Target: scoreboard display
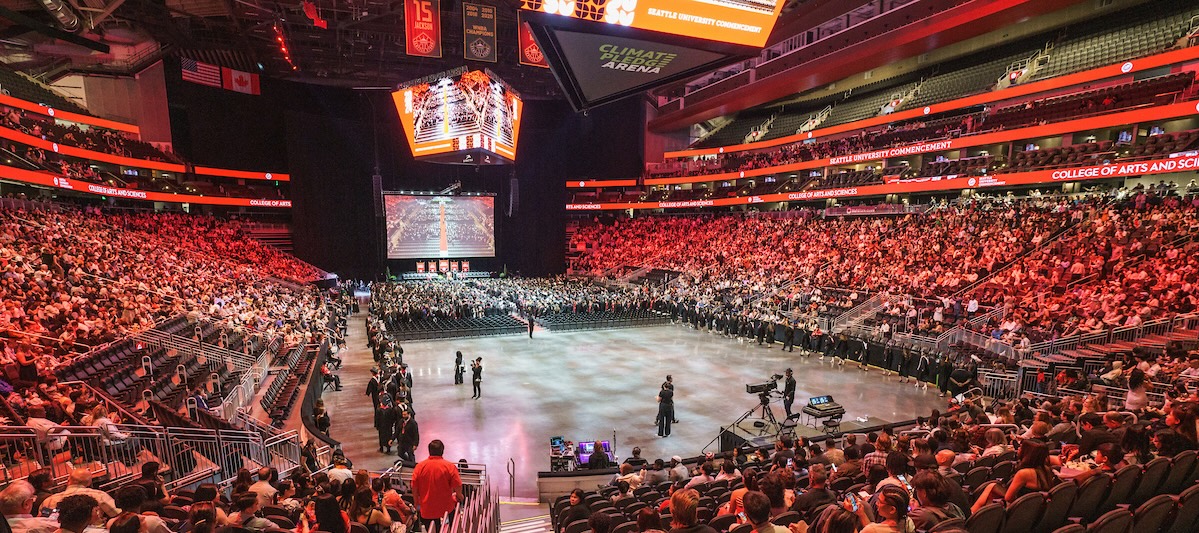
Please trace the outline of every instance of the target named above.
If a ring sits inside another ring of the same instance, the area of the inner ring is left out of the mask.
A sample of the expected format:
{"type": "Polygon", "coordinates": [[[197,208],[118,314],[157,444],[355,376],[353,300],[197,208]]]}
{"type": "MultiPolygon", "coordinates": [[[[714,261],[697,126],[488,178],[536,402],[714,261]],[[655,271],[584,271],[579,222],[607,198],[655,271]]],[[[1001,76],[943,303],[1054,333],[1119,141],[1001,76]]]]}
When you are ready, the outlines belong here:
{"type": "Polygon", "coordinates": [[[755,47],[764,46],[781,12],[785,0],[522,0],[522,9],[674,35],[755,47]]]}
{"type": "Polygon", "coordinates": [[[515,160],[523,105],[520,95],[491,72],[460,68],[403,84],[392,95],[406,137],[416,159],[441,163],[475,165],[495,165],[511,163],[515,160]]]}

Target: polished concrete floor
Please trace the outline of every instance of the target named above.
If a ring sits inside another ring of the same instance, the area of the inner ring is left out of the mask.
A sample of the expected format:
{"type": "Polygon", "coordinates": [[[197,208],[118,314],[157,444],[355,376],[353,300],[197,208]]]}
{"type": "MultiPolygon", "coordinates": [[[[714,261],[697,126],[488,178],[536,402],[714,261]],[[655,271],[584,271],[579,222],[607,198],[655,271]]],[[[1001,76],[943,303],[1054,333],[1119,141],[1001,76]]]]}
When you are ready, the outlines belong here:
{"type": "MultiPolygon", "coordinates": [[[[406,362],[414,373],[414,405],[422,439],[416,457],[423,460],[429,440],[440,439],[446,444],[446,459],[485,463],[494,484],[507,496],[509,458],[515,462],[516,497],[535,497],[537,472],[549,470],[548,439],[558,434],[573,442],[614,438],[617,456],[627,457],[634,446],[640,446],[646,459],[699,455],[717,435],[721,426],[730,424],[759,401],[745,392],[745,384],[765,381],[771,374],[793,367],[797,381],[796,412],[810,396],[830,394],[847,409],[845,421],[864,416],[889,421],[908,420],[945,404],[932,388],[924,392],[873,371],[866,375],[853,366],[837,367],[791,353],[737,342],[678,325],[645,328],[557,333],[537,329],[533,339],[523,336],[439,340],[404,344],[406,362]],[[666,374],[673,374],[678,423],[669,438],[656,437],[656,393],[666,374]],[[468,358],[483,357],[483,398],[473,400],[469,372],[464,385],[453,385],[454,351],[461,350],[468,358]]],[[[364,395],[373,362],[366,344],[362,315],[351,319],[341,376],[344,390],[323,395],[333,421],[331,433],[358,467],[381,470],[391,465],[394,458],[378,453],[369,398],[364,395]]],[[[784,414],[781,403],[773,407],[780,421],[784,414]]]]}

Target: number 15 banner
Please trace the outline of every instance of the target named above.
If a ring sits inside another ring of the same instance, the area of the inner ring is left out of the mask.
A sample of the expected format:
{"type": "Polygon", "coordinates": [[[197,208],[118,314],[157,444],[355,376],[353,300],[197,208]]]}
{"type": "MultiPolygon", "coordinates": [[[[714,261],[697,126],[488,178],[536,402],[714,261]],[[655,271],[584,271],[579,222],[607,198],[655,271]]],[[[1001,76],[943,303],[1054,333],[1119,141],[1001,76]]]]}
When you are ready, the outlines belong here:
{"type": "Polygon", "coordinates": [[[440,0],[405,0],[406,54],[414,56],[437,58],[442,57],[441,31],[440,20],[440,0]]]}

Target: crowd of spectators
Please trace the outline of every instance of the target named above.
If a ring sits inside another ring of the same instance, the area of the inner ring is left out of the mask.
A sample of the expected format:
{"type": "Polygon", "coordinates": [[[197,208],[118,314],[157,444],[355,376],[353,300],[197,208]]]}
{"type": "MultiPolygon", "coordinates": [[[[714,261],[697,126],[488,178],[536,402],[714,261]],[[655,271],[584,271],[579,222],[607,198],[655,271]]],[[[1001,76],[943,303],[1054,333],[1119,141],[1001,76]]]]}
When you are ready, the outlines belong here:
{"type": "Polygon", "coordinates": [[[1199,196],[1185,198],[1142,189],[1118,191],[1108,204],[1088,206],[1085,212],[1074,212],[1079,224],[1059,241],[1025,256],[976,290],[978,301],[1004,307],[1006,312],[1000,337],[1013,344],[1016,336],[1027,335],[1033,342],[1130,326],[1195,310],[1199,301],[1195,284],[1199,279],[1199,263],[1195,258],[1193,238],[1199,233],[1199,196]]]}
{"type": "Polygon", "coordinates": [[[1197,268],[1190,240],[1199,232],[1199,197],[1181,197],[1155,189],[1114,190],[1104,194],[1071,197],[983,198],[932,207],[924,213],[901,216],[825,218],[793,213],[705,216],[645,217],[583,226],[575,233],[570,248],[588,250],[577,261],[576,268],[598,275],[623,267],[651,267],[680,273],[673,283],[643,288],[654,301],[685,301],[709,308],[725,307],[736,313],[754,313],[753,307],[799,311],[806,315],[834,316],[876,293],[909,296],[889,302],[881,318],[895,328],[936,336],[951,327],[949,322],[985,307],[1003,307],[1005,318],[987,326],[1009,344],[1113,327],[1128,326],[1195,310],[1197,268]]]}
{"type": "MultiPolygon", "coordinates": [[[[1013,109],[1028,110],[1029,116],[1020,125],[1034,124],[1062,120],[1101,110],[1120,108],[1121,93],[1140,90],[1137,82],[1106,89],[1109,94],[1097,102],[1093,99],[1082,98],[1080,108],[1065,114],[1051,114],[1045,110],[1043,118],[1037,112],[1054,107],[1050,103],[1072,99],[1058,95],[1030,101],[1018,106],[967,112],[960,115],[931,120],[915,119],[862,129],[857,133],[829,140],[795,142],[757,151],[729,152],[690,162],[686,158],[667,162],[670,172],[653,172],[651,177],[689,176],[723,172],[735,172],[797,163],[871,151],[899,145],[964,136],[1011,127],[1011,120],[1000,120],[1013,109]],[[1001,119],[987,119],[997,116],[1001,119]]],[[[1193,81],[1193,77],[1162,76],[1151,83],[1176,82],[1186,87],[1193,81]]],[[[1178,91],[1172,84],[1165,92],[1178,91]]]]}
{"type": "Polygon", "coordinates": [[[145,463],[140,475],[110,493],[93,488],[93,473],[85,468],[74,469],[65,490],[53,491],[49,471],[36,471],[26,480],[12,481],[0,493],[0,510],[12,531],[20,533],[52,533],[56,531],[132,533],[210,533],[235,529],[255,531],[348,533],[354,523],[363,525],[372,533],[413,530],[418,520],[414,496],[407,488],[391,485],[388,479],[368,474],[365,470],[353,471],[344,456],[337,456],[330,470],[313,472],[301,467],[282,477],[275,468],[263,467],[254,472],[241,468],[229,489],[223,489],[212,483],[199,484],[194,490],[167,490],[158,471],[159,463],[145,463]]]}
{"type": "Polygon", "coordinates": [[[154,161],[183,163],[175,154],[162,151],[148,143],[132,138],[123,132],[78,124],[64,125],[49,117],[6,106],[0,106],[0,113],[4,118],[4,126],[15,129],[44,140],[69,146],[121,156],[154,161]]]}
{"type": "MultiPolygon", "coordinates": [[[[118,173],[117,167],[107,170],[96,162],[6,140],[3,146],[9,152],[45,170],[59,173],[68,178],[89,182],[144,190],[232,197],[283,198],[283,188],[251,184],[239,184],[231,180],[186,175],[186,174],[147,176],[140,174],[118,173]]],[[[74,124],[64,125],[36,114],[0,105],[0,125],[57,144],[142,160],[185,164],[175,154],[162,151],[147,143],[131,138],[122,132],[74,124]]]]}
{"type": "MultiPolygon", "coordinates": [[[[947,408],[917,419],[914,427],[898,429],[887,426],[867,434],[850,434],[818,442],[782,434],[771,449],[738,449],[722,454],[705,453],[691,466],[677,455],[667,460],[645,460],[634,450],[605,488],[593,494],[579,489],[557,501],[552,512],[559,532],[584,519],[592,531],[606,533],[623,520],[637,523],[636,531],[725,531],[739,524],[751,524],[755,530],[770,530],[772,520],[796,533],[808,531],[924,531],[958,518],[955,531],[964,531],[965,520],[998,502],[1001,508],[1030,493],[1048,493],[1063,483],[1081,483],[1094,476],[1114,474],[1129,467],[1162,476],[1152,487],[1173,494],[1191,485],[1192,474],[1165,472],[1177,454],[1199,448],[1199,394],[1182,389],[1159,408],[1106,409],[1102,395],[1066,391],[1062,396],[1023,397],[1010,401],[950,400],[947,408]]],[[[1086,523],[1118,504],[1140,505],[1155,492],[1129,489],[1122,499],[1079,510],[1078,518],[1086,523]]]]}
{"type": "Polygon", "coordinates": [[[144,330],[168,318],[183,315],[223,320],[232,328],[274,334],[303,334],[311,324],[322,322],[326,311],[315,291],[297,290],[295,282],[312,281],[321,274],[314,268],[245,236],[238,223],[199,216],[146,213],[111,213],[93,209],[60,209],[0,211],[0,326],[3,330],[1,364],[16,364],[19,381],[34,382],[71,361],[71,356],[144,330]]]}

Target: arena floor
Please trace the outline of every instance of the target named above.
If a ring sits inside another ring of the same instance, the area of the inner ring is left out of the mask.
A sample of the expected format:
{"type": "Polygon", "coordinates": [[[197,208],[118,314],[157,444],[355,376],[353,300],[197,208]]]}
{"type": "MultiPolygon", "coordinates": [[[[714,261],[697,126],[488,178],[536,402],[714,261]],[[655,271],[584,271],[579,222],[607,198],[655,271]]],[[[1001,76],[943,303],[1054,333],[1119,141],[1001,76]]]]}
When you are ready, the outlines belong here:
{"type": "MultiPolygon", "coordinates": [[[[425,458],[427,441],[437,438],[446,443],[446,459],[485,463],[497,487],[507,496],[507,461],[515,459],[517,498],[536,498],[537,471],[549,470],[548,439],[558,434],[572,441],[612,439],[614,429],[617,456],[627,457],[634,446],[641,446],[645,458],[698,455],[717,436],[721,426],[728,425],[758,403],[757,397],[745,393],[745,384],[760,382],[790,366],[797,378],[796,413],[810,396],[830,394],[846,408],[845,423],[867,415],[871,424],[912,419],[944,404],[933,389],[922,391],[874,371],[866,375],[850,364],[838,367],[782,351],[777,343],[772,349],[718,337],[681,326],[555,333],[538,329],[533,335],[404,343],[405,361],[414,373],[414,405],[421,436],[416,458],[425,458]],[[666,374],[674,375],[677,419],[670,438],[656,437],[656,393],[666,374]],[[460,350],[470,359],[482,356],[484,365],[482,399],[473,400],[469,372],[464,385],[453,385],[454,351],[460,350]]],[[[370,402],[364,395],[373,362],[365,340],[364,315],[351,318],[341,375],[344,390],[323,395],[332,418],[331,436],[339,440],[356,467],[383,471],[396,458],[378,453],[370,402]]],[[[772,407],[780,422],[784,414],[781,402],[772,407]]]]}

